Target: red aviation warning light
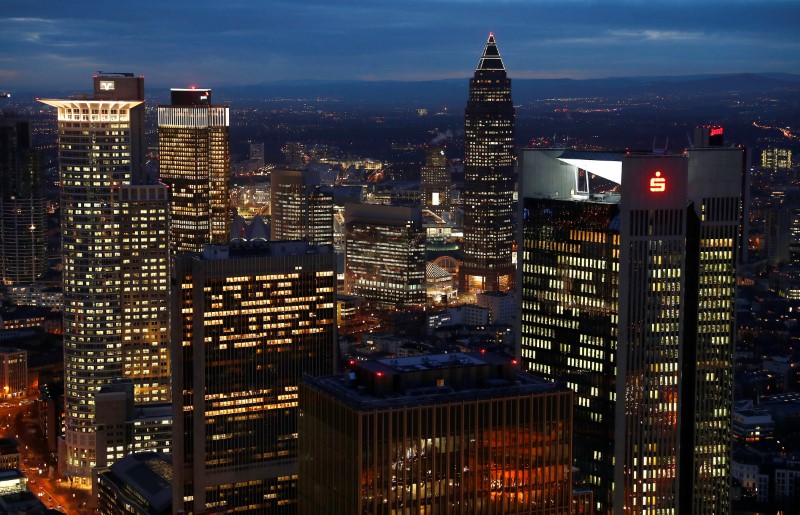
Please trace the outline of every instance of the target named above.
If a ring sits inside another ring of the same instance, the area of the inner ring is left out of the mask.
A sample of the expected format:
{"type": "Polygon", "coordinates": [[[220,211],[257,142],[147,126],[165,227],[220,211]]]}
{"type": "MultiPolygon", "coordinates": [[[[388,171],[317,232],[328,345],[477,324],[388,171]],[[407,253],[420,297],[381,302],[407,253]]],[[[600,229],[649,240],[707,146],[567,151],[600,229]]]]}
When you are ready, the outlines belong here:
{"type": "Polygon", "coordinates": [[[651,192],[659,192],[657,193],[665,192],[666,188],[666,183],[665,178],[660,175],[662,175],[661,171],[656,171],[654,175],[650,180],[649,184],[649,188],[651,192]]]}

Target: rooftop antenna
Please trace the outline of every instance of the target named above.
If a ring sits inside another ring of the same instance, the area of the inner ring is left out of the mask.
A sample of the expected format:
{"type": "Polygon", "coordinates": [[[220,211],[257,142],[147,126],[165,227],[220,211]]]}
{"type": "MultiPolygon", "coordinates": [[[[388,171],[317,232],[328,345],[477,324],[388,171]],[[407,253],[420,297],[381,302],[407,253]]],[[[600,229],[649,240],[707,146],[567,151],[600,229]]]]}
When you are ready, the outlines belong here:
{"type": "Polygon", "coordinates": [[[653,155],[666,155],[668,150],[669,138],[667,137],[664,148],[660,148],[656,147],[656,137],[654,137],[653,146],[653,155]]]}

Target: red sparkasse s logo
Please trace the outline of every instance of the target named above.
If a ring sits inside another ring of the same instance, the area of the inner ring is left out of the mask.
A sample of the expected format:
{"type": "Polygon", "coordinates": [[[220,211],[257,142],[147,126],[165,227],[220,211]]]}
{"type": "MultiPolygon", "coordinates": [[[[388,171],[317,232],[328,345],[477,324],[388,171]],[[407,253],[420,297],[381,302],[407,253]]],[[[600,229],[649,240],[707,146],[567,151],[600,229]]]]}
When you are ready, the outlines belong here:
{"type": "Polygon", "coordinates": [[[661,176],[661,171],[656,171],[654,175],[650,180],[649,184],[649,188],[651,192],[665,192],[666,188],[666,183],[665,178],[661,176]]]}

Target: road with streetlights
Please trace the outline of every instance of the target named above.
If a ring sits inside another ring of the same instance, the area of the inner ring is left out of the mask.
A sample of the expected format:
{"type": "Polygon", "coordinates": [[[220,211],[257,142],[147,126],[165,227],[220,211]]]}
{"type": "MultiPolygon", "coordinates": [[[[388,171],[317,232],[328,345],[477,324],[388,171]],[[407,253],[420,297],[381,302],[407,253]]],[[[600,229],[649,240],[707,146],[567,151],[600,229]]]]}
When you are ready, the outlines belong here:
{"type": "Polygon", "coordinates": [[[0,403],[0,437],[15,437],[19,443],[20,461],[20,469],[28,479],[28,488],[36,494],[45,506],[72,515],[82,515],[94,512],[86,507],[90,494],[88,490],[72,489],[68,483],[56,477],[57,465],[55,455],[49,453],[44,440],[34,420],[34,398],[23,398],[0,403]]]}

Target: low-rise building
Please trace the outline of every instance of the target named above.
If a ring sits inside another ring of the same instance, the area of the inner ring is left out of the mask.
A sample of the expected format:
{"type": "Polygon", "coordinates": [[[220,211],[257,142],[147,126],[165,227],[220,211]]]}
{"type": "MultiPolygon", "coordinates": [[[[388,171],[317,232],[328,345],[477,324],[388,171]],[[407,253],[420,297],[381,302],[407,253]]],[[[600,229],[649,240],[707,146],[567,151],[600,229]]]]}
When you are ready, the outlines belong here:
{"type": "Polygon", "coordinates": [[[26,395],[29,387],[28,376],[28,352],[14,348],[0,347],[0,396],[7,398],[20,397],[26,395]]]}
{"type": "Polygon", "coordinates": [[[98,510],[105,515],[167,515],[172,513],[172,487],[173,473],[171,456],[153,452],[145,452],[130,455],[116,462],[108,469],[98,474],[98,510]]]}

